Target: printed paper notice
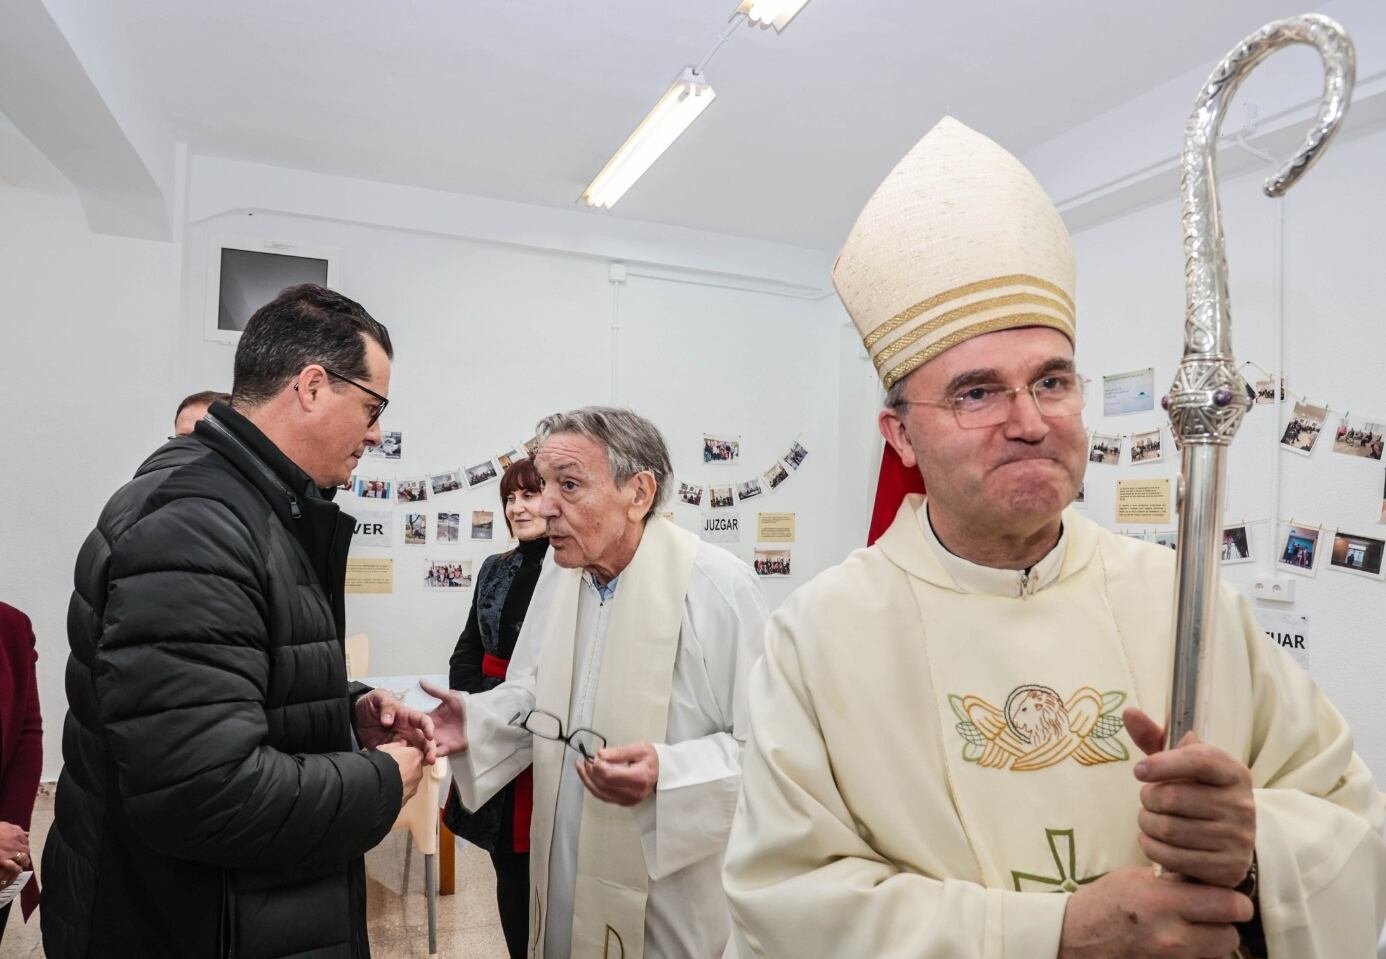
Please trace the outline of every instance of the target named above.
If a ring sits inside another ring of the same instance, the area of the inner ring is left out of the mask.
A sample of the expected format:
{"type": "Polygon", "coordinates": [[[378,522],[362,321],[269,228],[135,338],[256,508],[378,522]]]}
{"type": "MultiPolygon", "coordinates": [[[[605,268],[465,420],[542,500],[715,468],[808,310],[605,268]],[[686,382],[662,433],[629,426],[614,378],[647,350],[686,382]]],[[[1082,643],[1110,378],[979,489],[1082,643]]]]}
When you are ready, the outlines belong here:
{"type": "Polygon", "coordinates": [[[1121,524],[1142,524],[1161,525],[1170,523],[1170,479],[1151,480],[1117,480],[1116,523],[1121,524]]]}
{"type": "Polygon", "coordinates": [[[795,543],[795,512],[763,512],[758,514],[757,541],[768,543],[795,543]]]}
{"type": "Polygon", "coordinates": [[[1153,410],[1154,402],[1153,367],[1112,375],[1103,375],[1103,416],[1122,415],[1153,410]]]}
{"type": "Polygon", "coordinates": [[[387,594],[393,592],[393,560],[388,558],[348,558],[345,585],[347,594],[387,594]]]}

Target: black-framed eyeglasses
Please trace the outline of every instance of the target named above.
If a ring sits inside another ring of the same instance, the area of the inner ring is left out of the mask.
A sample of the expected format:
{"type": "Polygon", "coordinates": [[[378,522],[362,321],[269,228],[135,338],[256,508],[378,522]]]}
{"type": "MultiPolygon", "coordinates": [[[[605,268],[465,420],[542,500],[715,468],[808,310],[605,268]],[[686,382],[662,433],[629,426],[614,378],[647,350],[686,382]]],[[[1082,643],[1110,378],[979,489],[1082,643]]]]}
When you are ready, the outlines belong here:
{"type": "Polygon", "coordinates": [[[596,761],[598,751],[606,748],[607,742],[605,737],[589,728],[580,727],[565,735],[562,720],[555,714],[546,710],[535,708],[524,714],[516,713],[511,719],[509,725],[520,726],[539,738],[561,742],[578,753],[589,761],[596,761]]]}
{"type": "Polygon", "coordinates": [[[1041,415],[1052,419],[1079,415],[1083,409],[1088,379],[1074,372],[1054,372],[1040,377],[1028,385],[1016,387],[987,383],[966,387],[950,398],[938,401],[920,400],[902,400],[898,405],[904,406],[923,405],[951,409],[960,427],[967,429],[978,429],[1003,424],[1010,416],[1014,399],[1023,391],[1031,394],[1041,415]]]}
{"type": "Polygon", "coordinates": [[[371,426],[375,424],[383,413],[389,402],[388,398],[369,388],[357,381],[338,372],[324,366],[323,370],[331,377],[341,380],[361,390],[380,402],[370,408],[370,417],[367,426],[371,426]]]}

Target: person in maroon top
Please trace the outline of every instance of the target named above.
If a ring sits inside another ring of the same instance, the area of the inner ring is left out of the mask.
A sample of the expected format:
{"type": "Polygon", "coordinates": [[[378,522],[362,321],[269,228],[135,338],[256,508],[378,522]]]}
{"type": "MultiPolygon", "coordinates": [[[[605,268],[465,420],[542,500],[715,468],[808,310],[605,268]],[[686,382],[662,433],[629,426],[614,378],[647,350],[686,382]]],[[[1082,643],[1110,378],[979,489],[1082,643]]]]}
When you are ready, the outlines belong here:
{"type": "MultiPolygon", "coordinates": [[[[546,521],[538,513],[542,482],[530,458],[514,461],[501,477],[500,492],[508,528],[518,544],[514,549],[486,558],[478,574],[469,617],[450,660],[450,688],[476,694],[503,683],[549,544],[546,521]]],[[[528,939],[529,839],[532,799],[532,774],[527,770],[473,814],[466,812],[453,789],[443,816],[453,832],[490,852],[497,878],[496,893],[502,927],[510,957],[524,957],[528,939]]]]}
{"type": "MultiPolygon", "coordinates": [[[[36,644],[29,618],[12,607],[0,602],[0,889],[10,884],[20,873],[35,868],[30,854],[28,833],[42,765],[42,730],[35,668],[36,644]]],[[[26,921],[40,901],[37,877],[29,881],[20,894],[23,915],[26,921]]],[[[0,939],[9,916],[10,904],[0,909],[0,939]]]]}

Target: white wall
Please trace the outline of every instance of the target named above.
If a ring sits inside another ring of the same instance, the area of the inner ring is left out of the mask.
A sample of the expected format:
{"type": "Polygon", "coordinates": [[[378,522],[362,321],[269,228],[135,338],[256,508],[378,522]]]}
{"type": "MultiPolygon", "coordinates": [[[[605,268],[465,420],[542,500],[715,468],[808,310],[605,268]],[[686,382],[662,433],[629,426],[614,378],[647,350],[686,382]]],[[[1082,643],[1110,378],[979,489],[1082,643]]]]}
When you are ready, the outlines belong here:
{"type": "MultiPolygon", "coordinates": [[[[406,433],[406,460],[374,462],[385,476],[415,475],[466,465],[530,436],[535,418],[560,408],[614,400],[650,414],[671,440],[678,479],[702,483],[761,472],[801,431],[810,457],[781,491],[740,507],[743,524],[768,509],[797,512],[796,577],[764,584],[771,604],[863,541],[879,448],[873,420],[878,391],[839,303],[812,294],[827,287],[827,257],[810,251],[568,213],[560,214],[290,171],[198,159],[178,208],[190,211],[184,246],[91,235],[75,199],[0,188],[0,372],[11,418],[27,439],[0,460],[6,534],[0,556],[0,597],[29,612],[39,632],[47,776],[58,770],[66,614],[73,558],[103,502],[165,434],[175,401],[193,389],[229,386],[232,348],[202,338],[207,246],[213,234],[259,235],[341,248],[341,286],[390,326],[398,352],[388,426],[406,433]],[[703,466],[698,455],[704,429],[741,433],[745,467],[703,466]],[[616,293],[607,277],[612,259],[631,264],[632,275],[616,293]],[[34,480],[62,477],[61,497],[38,496],[34,480]]],[[[1386,280],[1374,266],[1373,212],[1386,207],[1376,172],[1386,139],[1380,131],[1337,145],[1286,201],[1286,365],[1291,389],[1339,409],[1386,414],[1375,374],[1384,343],[1374,321],[1386,280]]],[[[1094,377],[1154,364],[1160,389],[1170,381],[1182,347],[1183,280],[1177,202],[1172,199],[1077,233],[1081,366],[1094,377]]],[[[1283,517],[1371,531],[1379,518],[1383,467],[1331,454],[1325,446],[1308,460],[1275,450],[1279,427],[1263,406],[1254,412],[1233,448],[1229,519],[1268,519],[1274,470],[1283,478],[1283,517]]],[[[1312,623],[1311,671],[1355,727],[1363,755],[1386,782],[1386,736],[1373,721],[1384,628],[1373,618],[1386,586],[1326,569],[1300,583],[1296,606],[1312,623]]],[[[425,555],[480,558],[504,545],[499,542],[368,551],[398,558],[395,594],[350,598],[350,628],[373,636],[373,672],[443,669],[471,595],[428,595],[417,582],[425,555]]],[[[1273,226],[1276,209],[1250,175],[1224,182],[1237,353],[1269,367],[1273,358],[1273,226]]],[[[1175,474],[1173,451],[1161,466],[1091,468],[1088,515],[1111,526],[1116,478],[1175,474]]],[[[464,514],[497,507],[495,485],[429,502],[430,526],[439,507],[464,514]]],[[[1128,433],[1164,423],[1159,412],[1103,421],[1096,390],[1088,425],[1128,433]]],[[[1246,587],[1259,565],[1228,569],[1228,580],[1246,587]]],[[[1252,531],[1260,556],[1272,555],[1270,528],[1252,531]]],[[[675,505],[679,520],[692,523],[697,511],[675,505]]],[[[752,533],[735,548],[749,558],[752,533]]]]}
{"type": "MultiPolygon", "coordinates": [[[[389,327],[396,352],[385,428],[405,434],[401,461],[364,460],[359,475],[407,478],[469,466],[531,437],[536,420],[549,413],[581,405],[616,402],[648,415],[666,434],[678,480],[703,484],[746,479],[765,471],[801,432],[810,453],[804,465],[777,491],[739,506],[743,541],[728,548],[750,561],[757,510],[797,512],[799,541],[791,549],[801,572],[789,580],[764,582],[772,606],[809,575],[837,560],[846,549],[836,539],[838,318],[829,302],[701,284],[694,273],[679,281],[630,275],[614,299],[606,261],[385,228],[262,213],[254,215],[252,233],[300,242],[330,244],[342,249],[339,286],[389,327]],[[700,459],[704,430],[741,435],[742,461],[731,467],[705,466],[700,459]]],[[[426,591],[422,584],[425,559],[480,559],[505,547],[504,539],[434,546],[436,513],[460,512],[465,530],[473,509],[494,510],[502,538],[497,485],[493,484],[411,505],[388,505],[396,521],[393,548],[356,547],[352,555],[394,558],[394,593],[348,597],[348,630],[370,635],[372,674],[443,670],[467,614],[471,591],[426,591]],[[403,545],[401,530],[406,512],[428,514],[428,546],[403,545]]],[[[189,229],[181,389],[228,385],[233,347],[204,340],[196,308],[202,301],[206,237],[248,232],[245,214],[226,214],[189,229]]],[[[701,511],[676,503],[669,507],[682,525],[696,529],[701,511]]],[[[379,503],[342,494],[342,506],[379,509],[379,503]]]]}
{"type": "MultiPolygon", "coordinates": [[[[678,480],[702,484],[746,479],[765,471],[801,432],[811,455],[779,490],[739,507],[743,539],[731,549],[750,560],[757,510],[796,511],[800,523],[793,556],[806,572],[788,581],[766,581],[766,594],[774,604],[807,575],[835,561],[836,363],[836,320],[822,302],[631,275],[615,297],[606,262],[385,229],[258,215],[255,228],[266,235],[337,244],[343,251],[340,286],[389,326],[397,354],[385,427],[404,432],[405,457],[397,463],[366,459],[360,473],[401,478],[469,466],[532,436],[536,419],[550,412],[586,404],[618,402],[652,417],[669,440],[678,480]],[[742,461],[732,467],[706,467],[700,459],[704,430],[742,436],[742,461]]],[[[496,484],[446,495],[423,504],[430,520],[429,546],[404,546],[397,528],[392,549],[358,548],[355,555],[395,558],[395,593],[348,598],[349,629],[371,635],[373,673],[442,670],[466,616],[470,592],[440,593],[422,588],[424,558],[480,558],[505,546],[503,540],[432,546],[437,511],[460,512],[465,526],[473,509],[499,510],[496,484]]],[[[212,382],[225,383],[231,348],[203,341],[190,321],[188,367],[212,382]]],[[[234,216],[212,220],[190,232],[189,242],[198,246],[199,234],[235,227],[234,216]]],[[[696,527],[700,510],[675,503],[670,508],[684,526],[696,527]]],[[[344,496],[342,505],[376,508],[371,502],[344,496]]],[[[391,505],[398,526],[411,507],[391,505]]],[[[190,278],[203,272],[190,264],[190,278]]]]}
{"type": "Polygon", "coordinates": [[[61,726],[65,710],[66,614],[76,554],[108,497],[171,430],[176,399],[171,388],[177,281],[175,249],[169,244],[92,234],[77,199],[0,186],[0,387],[12,438],[0,459],[0,544],[0,599],[24,611],[32,618],[39,643],[38,673],[43,710],[45,778],[55,777],[60,765],[61,726]]]}
{"type": "MultiPolygon", "coordinates": [[[[1386,274],[1378,263],[1377,223],[1386,195],[1379,171],[1386,148],[1386,132],[1377,131],[1334,146],[1284,201],[1285,366],[1288,389],[1339,411],[1386,416],[1386,402],[1379,373],[1386,335],[1379,318],[1386,293],[1386,274]]],[[[1157,393],[1168,389],[1181,354],[1184,298],[1180,211],[1175,198],[1077,233],[1080,368],[1095,380],[1088,406],[1089,428],[1129,434],[1168,423],[1162,412],[1102,418],[1100,376],[1154,365],[1157,393]]],[[[1244,424],[1230,452],[1228,521],[1258,521],[1272,518],[1272,476],[1279,469],[1282,483],[1281,519],[1325,525],[1328,544],[1334,527],[1386,539],[1381,519],[1383,464],[1331,453],[1334,414],[1310,459],[1277,449],[1281,428],[1270,406],[1257,406],[1244,424]]],[[[1256,604],[1308,615],[1310,623],[1310,672],[1354,728],[1358,748],[1381,783],[1386,783],[1386,735],[1381,726],[1379,683],[1386,670],[1386,625],[1377,614],[1386,602],[1386,584],[1331,570],[1321,554],[1315,579],[1298,578],[1295,604],[1256,604]]],[[[1275,346],[1274,224],[1280,210],[1260,193],[1261,172],[1226,180],[1222,185],[1236,356],[1272,369],[1275,346]]],[[[1178,459],[1167,449],[1165,463],[1146,466],[1090,466],[1087,480],[1088,516],[1114,529],[1116,479],[1178,475],[1178,459]]],[[[1226,579],[1249,593],[1253,576],[1269,572],[1278,546],[1270,525],[1261,522],[1250,530],[1256,563],[1227,567],[1226,579]]]]}
{"type": "MultiPolygon", "coordinates": [[[[781,489],[738,508],[745,534],[731,549],[750,560],[757,510],[797,512],[796,576],[764,583],[771,605],[861,541],[865,522],[844,523],[838,495],[840,371],[864,364],[842,335],[843,315],[835,300],[813,296],[828,281],[824,255],[799,249],[569,214],[555,218],[517,206],[444,202],[420,192],[196,158],[181,208],[191,211],[183,246],[92,235],[74,198],[1,188],[0,371],[12,420],[27,438],[0,461],[6,534],[0,556],[0,598],[26,611],[36,624],[45,730],[45,778],[60,769],[67,608],[76,553],[106,500],[169,431],[177,399],[198,388],[229,388],[233,347],[203,338],[207,249],[212,236],[249,234],[339,247],[341,287],[390,327],[397,355],[386,426],[405,432],[405,460],[367,460],[385,476],[409,476],[469,465],[531,436],[536,418],[562,408],[615,401],[650,415],[670,440],[678,479],[700,483],[745,479],[764,471],[800,433],[810,452],[805,464],[781,489]],[[712,468],[700,462],[703,430],[740,433],[744,458],[736,467],[712,468]],[[631,276],[614,296],[607,252],[630,264],[631,276]],[[248,190],[276,192],[291,212],[269,212],[248,190]],[[309,204],[355,212],[364,222],[327,218],[309,204]],[[38,482],[59,483],[61,495],[37,495],[38,482]],[[365,196],[382,212],[361,210],[365,196]]],[[[496,484],[428,502],[430,546],[397,546],[358,554],[396,557],[395,593],[349,598],[349,628],[372,636],[372,672],[444,671],[472,594],[425,593],[421,583],[424,557],[479,559],[506,546],[503,540],[433,547],[437,511],[499,510],[496,484]]],[[[674,504],[677,520],[692,527],[699,511],[674,504]]],[[[848,472],[849,484],[861,488],[859,461],[848,472]]],[[[401,525],[406,506],[387,506],[401,525]]]]}

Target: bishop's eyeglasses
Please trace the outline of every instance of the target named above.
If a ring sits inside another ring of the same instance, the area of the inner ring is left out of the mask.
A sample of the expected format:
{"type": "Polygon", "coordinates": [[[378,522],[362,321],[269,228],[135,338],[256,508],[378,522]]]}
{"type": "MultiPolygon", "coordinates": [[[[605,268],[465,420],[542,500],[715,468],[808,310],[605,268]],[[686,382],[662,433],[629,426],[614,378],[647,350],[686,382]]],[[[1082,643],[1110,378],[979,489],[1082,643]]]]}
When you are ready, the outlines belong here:
{"type": "Polygon", "coordinates": [[[1088,379],[1070,371],[1047,373],[1026,386],[1011,387],[998,383],[983,383],[964,387],[952,396],[943,400],[901,400],[899,406],[926,405],[952,410],[960,427],[967,429],[976,429],[1000,425],[1010,417],[1013,403],[1021,393],[1030,393],[1039,412],[1043,417],[1058,418],[1079,415],[1083,409],[1088,379]]]}
{"type": "Polygon", "coordinates": [[[604,736],[587,727],[579,727],[564,735],[562,720],[555,714],[546,710],[535,708],[526,713],[517,713],[509,720],[509,725],[522,727],[539,738],[561,742],[578,753],[586,760],[595,761],[599,751],[607,747],[607,741],[604,736]]]}

